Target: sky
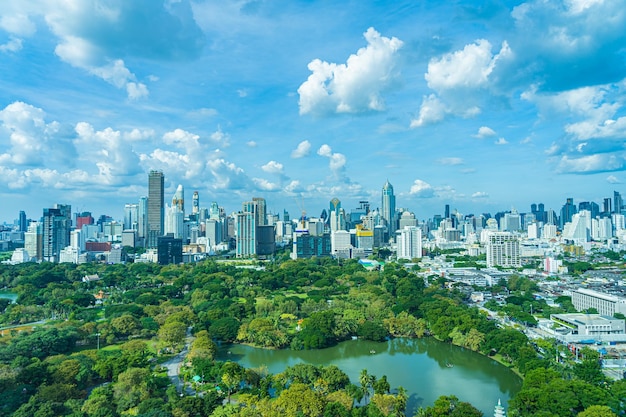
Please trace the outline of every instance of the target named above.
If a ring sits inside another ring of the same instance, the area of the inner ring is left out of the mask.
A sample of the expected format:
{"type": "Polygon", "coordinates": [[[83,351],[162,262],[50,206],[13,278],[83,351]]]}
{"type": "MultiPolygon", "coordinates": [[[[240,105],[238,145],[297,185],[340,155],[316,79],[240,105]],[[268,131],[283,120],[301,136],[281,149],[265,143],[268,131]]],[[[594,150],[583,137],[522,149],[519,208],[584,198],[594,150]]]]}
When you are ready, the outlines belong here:
{"type": "Polygon", "coordinates": [[[558,210],[568,196],[580,201],[600,201],[618,191],[626,193],[626,8],[622,0],[506,1],[373,1],[257,0],[31,0],[0,2],[0,178],[0,220],[12,221],[22,209],[34,220],[55,203],[71,204],[73,209],[122,218],[124,203],[134,203],[147,192],[148,172],[155,169],[164,171],[166,201],[170,201],[178,184],[183,184],[189,208],[192,192],[198,190],[202,208],[215,201],[229,212],[241,209],[241,202],[263,196],[269,211],[282,214],[284,207],[295,217],[301,209],[316,217],[337,196],[347,211],[367,199],[375,209],[381,205],[381,189],[387,179],[393,185],[398,206],[412,210],[420,220],[442,212],[445,204],[465,214],[509,210],[528,211],[532,202],[558,210]]]}

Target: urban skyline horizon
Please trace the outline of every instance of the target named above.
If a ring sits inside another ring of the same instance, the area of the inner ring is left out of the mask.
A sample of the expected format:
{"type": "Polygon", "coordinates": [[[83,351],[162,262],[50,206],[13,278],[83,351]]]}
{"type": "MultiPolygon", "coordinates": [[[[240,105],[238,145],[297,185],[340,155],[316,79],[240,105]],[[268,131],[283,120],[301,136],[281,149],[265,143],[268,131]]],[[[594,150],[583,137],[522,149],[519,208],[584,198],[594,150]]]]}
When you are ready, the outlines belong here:
{"type": "MultiPolygon", "coordinates": [[[[306,200],[294,196],[293,201],[289,206],[277,208],[267,196],[259,195],[252,195],[230,205],[226,205],[216,200],[204,200],[199,192],[200,204],[200,209],[208,209],[211,203],[215,202],[224,209],[227,215],[241,211],[243,203],[257,197],[265,199],[268,208],[267,213],[278,214],[282,221],[284,209],[288,212],[292,220],[301,217],[303,206],[308,218],[318,218],[324,209],[328,212],[329,205],[332,198],[338,198],[341,202],[341,206],[347,214],[352,210],[358,208],[360,202],[365,201],[370,204],[370,209],[381,212],[382,206],[382,193],[383,185],[377,199],[365,199],[344,200],[339,196],[335,196],[326,200],[326,204],[308,205],[306,200]]],[[[478,216],[482,214],[489,214],[493,216],[498,213],[511,212],[514,208],[519,214],[530,213],[532,204],[543,204],[546,211],[553,210],[558,217],[561,208],[570,197],[577,209],[581,202],[592,202],[597,203],[602,213],[604,199],[610,198],[613,208],[614,193],[618,192],[621,196],[621,191],[614,188],[610,195],[603,196],[596,200],[588,199],[582,199],[578,200],[574,197],[564,196],[552,206],[542,201],[531,201],[525,205],[505,207],[464,211],[450,203],[443,202],[439,208],[435,207],[433,211],[424,215],[411,207],[399,204],[397,199],[398,195],[394,194],[396,198],[396,209],[414,213],[417,220],[426,221],[437,215],[444,215],[447,204],[450,213],[457,212],[464,216],[469,215],[478,216]]],[[[67,204],[71,206],[73,214],[77,213],[88,212],[96,219],[103,214],[117,221],[123,221],[124,215],[124,205],[129,204],[137,204],[141,198],[148,196],[146,180],[146,193],[138,195],[135,201],[129,200],[118,206],[114,205],[102,212],[98,212],[88,207],[75,206],[72,201],[57,201],[30,210],[18,209],[15,213],[16,218],[5,217],[0,219],[4,225],[15,224],[19,219],[19,212],[23,210],[28,218],[34,221],[38,221],[42,215],[32,215],[28,212],[37,211],[41,214],[45,208],[50,208],[57,204],[67,204]]],[[[183,184],[177,184],[165,189],[164,194],[164,203],[169,206],[178,188],[182,185],[184,192],[185,211],[186,215],[191,213],[192,194],[199,190],[187,190],[183,184]],[[169,192],[172,187],[174,191],[169,192]]],[[[387,180],[393,187],[393,182],[387,180]]],[[[324,200],[317,198],[318,202],[324,200]]]]}

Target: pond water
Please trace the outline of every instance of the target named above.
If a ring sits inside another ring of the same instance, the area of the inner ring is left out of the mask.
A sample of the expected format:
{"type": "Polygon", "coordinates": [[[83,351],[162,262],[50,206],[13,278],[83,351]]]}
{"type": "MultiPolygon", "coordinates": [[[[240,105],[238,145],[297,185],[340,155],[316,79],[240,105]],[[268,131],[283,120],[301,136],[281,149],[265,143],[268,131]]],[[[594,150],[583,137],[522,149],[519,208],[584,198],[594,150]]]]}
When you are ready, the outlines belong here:
{"type": "Polygon", "coordinates": [[[12,303],[15,303],[18,297],[18,295],[17,294],[3,291],[0,291],[0,298],[9,299],[10,299],[12,303]]]}
{"type": "Polygon", "coordinates": [[[392,388],[403,386],[409,396],[407,411],[407,415],[412,415],[417,408],[432,405],[440,395],[454,395],[462,401],[467,401],[482,411],[485,416],[493,415],[494,407],[500,399],[505,407],[510,398],[521,389],[522,380],[506,367],[485,356],[450,344],[439,342],[433,338],[413,339],[398,338],[385,342],[373,342],[361,340],[346,341],[328,349],[303,351],[281,350],[270,350],[241,345],[222,345],[218,352],[218,359],[235,361],[248,368],[266,366],[271,373],[281,373],[286,367],[301,363],[307,363],[317,365],[336,365],[348,375],[353,383],[358,385],[359,375],[363,369],[379,378],[385,374],[392,388]]]}

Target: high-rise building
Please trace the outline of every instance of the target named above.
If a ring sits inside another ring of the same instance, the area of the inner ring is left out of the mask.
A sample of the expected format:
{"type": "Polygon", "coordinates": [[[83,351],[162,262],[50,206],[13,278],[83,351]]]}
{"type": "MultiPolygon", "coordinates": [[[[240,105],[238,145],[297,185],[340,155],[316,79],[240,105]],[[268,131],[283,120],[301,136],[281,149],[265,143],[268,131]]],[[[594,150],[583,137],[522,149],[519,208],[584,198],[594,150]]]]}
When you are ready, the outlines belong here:
{"type": "Polygon", "coordinates": [[[162,171],[150,171],[149,175],[148,194],[147,233],[148,231],[146,246],[149,248],[156,248],[158,243],[158,237],[163,235],[164,227],[164,176],[162,171]]]}
{"type": "Polygon", "coordinates": [[[123,224],[124,230],[138,230],[138,216],[139,208],[138,204],[125,204],[124,211],[124,222],[123,224]]]}
{"type": "Polygon", "coordinates": [[[382,219],[383,219],[388,230],[389,236],[392,236],[395,232],[397,228],[396,223],[396,201],[393,186],[387,180],[382,189],[381,214],[382,219]]]}
{"type": "Polygon", "coordinates": [[[184,189],[182,185],[183,184],[179,184],[176,190],[172,199],[172,207],[176,207],[183,213],[185,212],[184,207],[184,189]]]}
{"type": "Polygon", "coordinates": [[[520,248],[520,244],[518,238],[509,232],[489,232],[486,248],[486,255],[487,267],[501,266],[506,267],[521,267],[520,248]]]}
{"type": "Polygon", "coordinates": [[[182,263],[183,260],[182,255],[182,239],[175,238],[171,233],[165,236],[159,236],[157,239],[157,253],[158,263],[161,265],[182,263]]]}
{"type": "Polygon", "coordinates": [[[612,202],[611,198],[604,198],[603,203],[603,216],[608,217],[612,212],[612,202]]]}
{"type": "Polygon", "coordinates": [[[397,244],[397,258],[402,259],[411,260],[415,258],[422,258],[422,237],[421,228],[414,226],[406,226],[398,231],[397,244]]]}
{"type": "Polygon", "coordinates": [[[614,195],[613,200],[614,203],[613,208],[613,212],[619,214],[620,214],[623,208],[623,201],[621,195],[618,191],[614,191],[614,195]]]}
{"type": "Polygon", "coordinates": [[[571,222],[572,216],[577,212],[576,207],[574,203],[572,198],[567,198],[566,203],[562,206],[560,218],[560,224],[561,230],[566,222],[571,222]]]}
{"type": "Polygon", "coordinates": [[[42,260],[50,262],[59,262],[59,257],[62,250],[66,247],[70,245],[71,217],[71,206],[67,205],[55,205],[55,208],[47,208],[43,210],[42,251],[42,260]]]}
{"type": "Polygon", "coordinates": [[[255,211],[256,215],[255,217],[257,222],[257,226],[263,226],[267,224],[266,209],[266,202],[264,198],[254,197],[251,201],[257,206],[255,211]]]}
{"type": "Polygon", "coordinates": [[[236,213],[235,224],[236,254],[237,258],[244,258],[254,256],[256,253],[256,218],[254,210],[256,206],[251,202],[247,202],[243,204],[243,212],[236,213]]]}
{"type": "Polygon", "coordinates": [[[18,231],[22,232],[26,232],[28,228],[28,226],[26,214],[24,211],[20,211],[19,213],[18,226],[18,231]]]}
{"type": "Polygon", "coordinates": [[[43,252],[42,254],[43,247],[43,239],[42,224],[38,222],[31,222],[25,234],[24,241],[24,248],[28,253],[31,260],[42,261],[43,252]]]}
{"type": "Polygon", "coordinates": [[[138,208],[138,212],[137,219],[138,225],[137,234],[140,239],[145,239],[147,236],[148,202],[148,197],[143,196],[139,198],[138,208]]]}
{"type": "Polygon", "coordinates": [[[194,191],[192,199],[192,214],[197,215],[198,215],[200,210],[199,201],[199,195],[198,191],[194,191]]]}

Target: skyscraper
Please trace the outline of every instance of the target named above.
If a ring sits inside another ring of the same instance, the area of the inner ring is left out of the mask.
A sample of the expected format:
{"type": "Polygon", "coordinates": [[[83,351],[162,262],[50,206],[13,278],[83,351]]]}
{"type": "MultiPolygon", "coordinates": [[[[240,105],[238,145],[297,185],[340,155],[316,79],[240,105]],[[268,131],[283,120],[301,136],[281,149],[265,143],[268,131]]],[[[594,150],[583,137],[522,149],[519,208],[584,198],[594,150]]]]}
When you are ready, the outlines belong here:
{"type": "Polygon", "coordinates": [[[139,198],[138,209],[138,213],[137,218],[138,226],[138,230],[137,234],[139,238],[144,239],[147,235],[147,224],[148,202],[148,197],[143,196],[139,198]]]}
{"type": "Polygon", "coordinates": [[[53,262],[58,262],[61,250],[70,245],[71,217],[71,206],[67,205],[55,205],[55,208],[47,208],[43,210],[42,257],[44,261],[53,262]]]}
{"type": "Polygon", "coordinates": [[[176,190],[172,199],[172,207],[177,207],[180,211],[180,212],[184,213],[184,189],[182,185],[183,184],[179,184],[176,190]]]}
{"type": "Polygon", "coordinates": [[[613,212],[619,214],[621,213],[623,206],[623,201],[621,195],[618,191],[614,191],[614,196],[613,200],[614,200],[613,212]]]}
{"type": "Polygon", "coordinates": [[[125,204],[124,211],[124,230],[138,230],[138,204],[125,204]]]}
{"type": "Polygon", "coordinates": [[[148,236],[146,247],[151,248],[156,248],[158,243],[158,237],[163,235],[164,225],[164,176],[162,171],[150,171],[149,175],[148,194],[148,204],[147,227],[148,236]]]}
{"type": "Polygon", "coordinates": [[[194,191],[192,199],[192,214],[197,215],[199,214],[199,195],[198,191],[194,191]]]}
{"type": "Polygon", "coordinates": [[[26,232],[28,228],[26,214],[24,211],[20,211],[19,214],[18,225],[19,229],[17,229],[21,232],[26,232]]]}
{"type": "Polygon", "coordinates": [[[566,204],[562,206],[560,218],[560,225],[562,229],[566,222],[571,222],[572,217],[577,211],[575,204],[573,202],[573,198],[566,198],[566,204]]]}
{"type": "Polygon", "coordinates": [[[381,216],[383,218],[388,229],[389,236],[391,236],[395,233],[396,229],[395,221],[396,211],[396,202],[393,187],[387,180],[382,189],[381,216]]]}

